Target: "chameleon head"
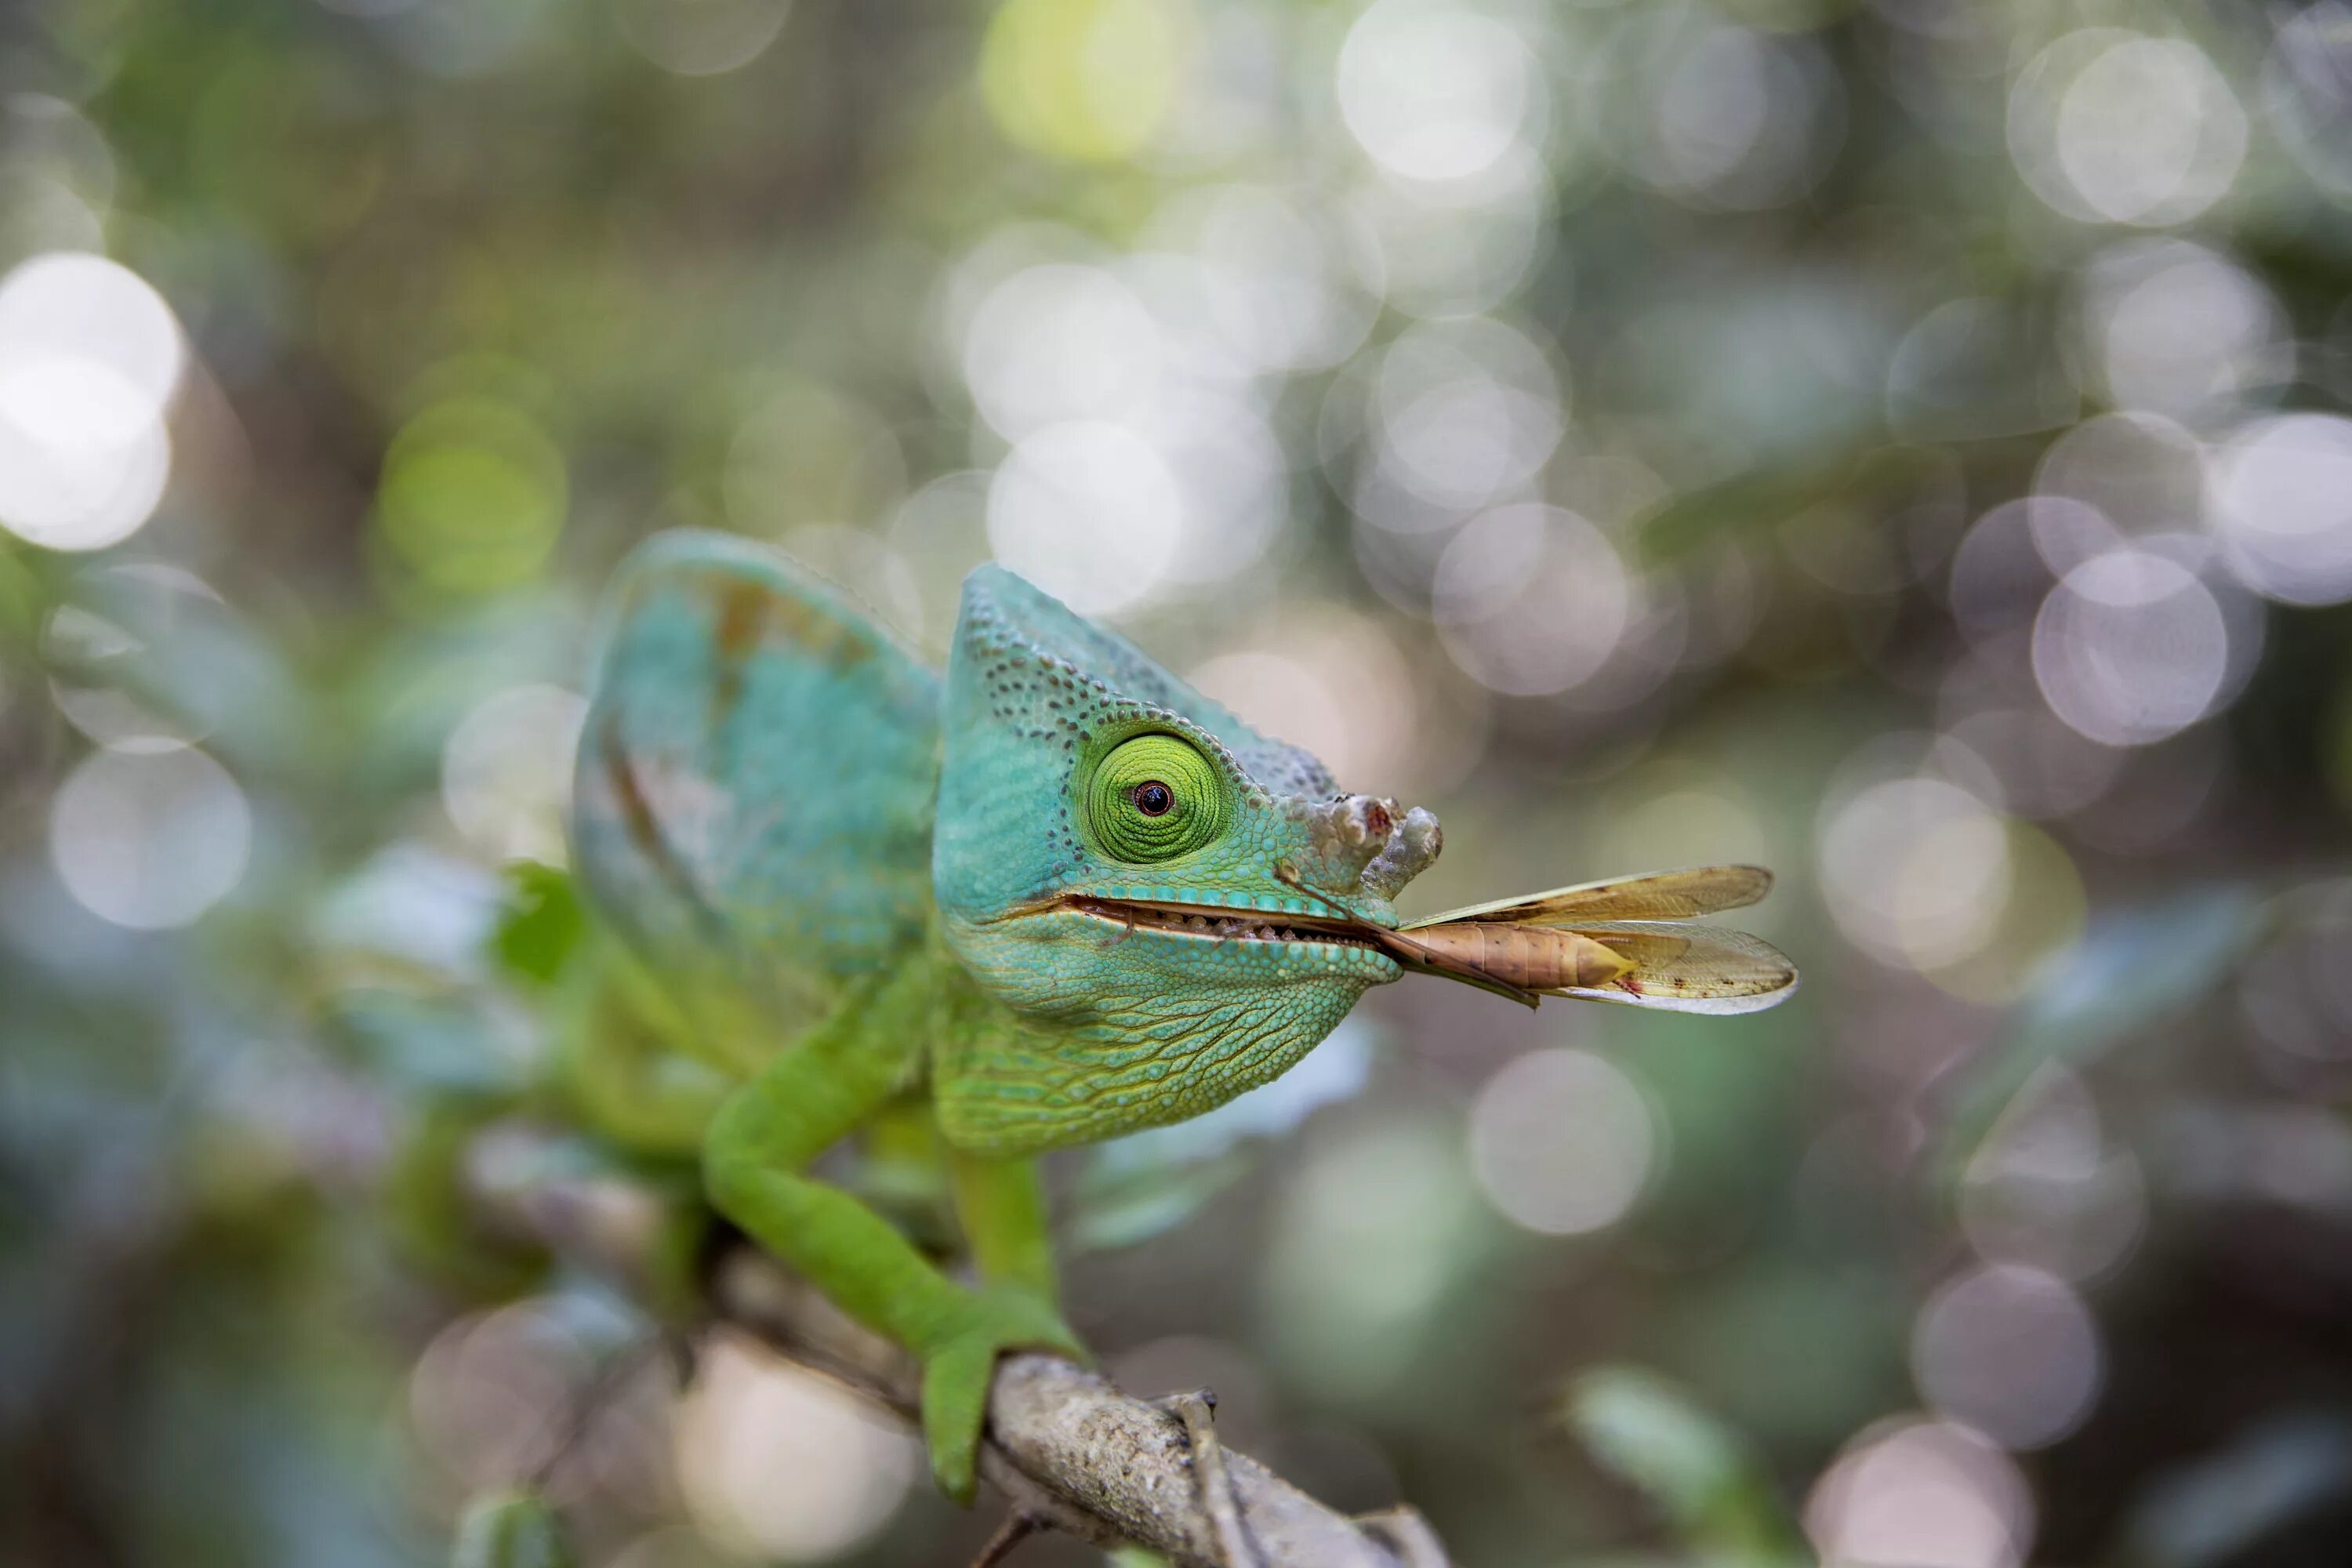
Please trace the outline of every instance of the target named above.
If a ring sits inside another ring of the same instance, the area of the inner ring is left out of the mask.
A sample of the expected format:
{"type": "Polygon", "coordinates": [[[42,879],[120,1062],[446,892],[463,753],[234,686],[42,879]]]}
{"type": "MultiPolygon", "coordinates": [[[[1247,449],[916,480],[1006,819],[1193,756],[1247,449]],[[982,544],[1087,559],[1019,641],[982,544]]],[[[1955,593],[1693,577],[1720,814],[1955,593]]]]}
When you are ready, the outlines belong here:
{"type": "Polygon", "coordinates": [[[1439,853],[1439,826],[1428,811],[1340,791],[1312,755],[1259,735],[1134,649],[1007,572],[985,566],[968,579],[948,673],[933,871],[945,941],[983,993],[1004,1006],[1000,1024],[955,1029],[936,1067],[935,1098],[947,1136],[964,1146],[1003,1154],[1090,1140],[1194,1115],[1286,1070],[1324,1037],[1367,987],[1397,978],[1399,965],[1350,927],[1396,925],[1391,899],[1439,853]]]}

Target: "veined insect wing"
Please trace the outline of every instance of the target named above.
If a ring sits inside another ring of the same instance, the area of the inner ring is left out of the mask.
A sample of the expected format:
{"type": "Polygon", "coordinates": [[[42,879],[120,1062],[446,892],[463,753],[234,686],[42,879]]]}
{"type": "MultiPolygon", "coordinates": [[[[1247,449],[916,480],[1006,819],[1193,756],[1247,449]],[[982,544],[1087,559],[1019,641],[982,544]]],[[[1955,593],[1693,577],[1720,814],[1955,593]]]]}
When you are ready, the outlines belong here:
{"type": "Polygon", "coordinates": [[[1748,932],[1680,921],[1579,922],[1572,930],[1622,955],[1632,966],[1627,973],[1599,986],[1559,987],[1551,994],[1674,1011],[1727,1014],[1759,1011],[1785,1000],[1799,985],[1799,971],[1778,949],[1748,932]]]}
{"type": "Polygon", "coordinates": [[[1773,884],[1773,875],[1765,868],[1745,865],[1724,865],[1667,870],[1576,885],[1444,912],[1403,926],[1406,931],[1467,921],[1532,925],[1561,925],[1593,921],[1681,920],[1749,906],[1764,899],[1773,884]]]}

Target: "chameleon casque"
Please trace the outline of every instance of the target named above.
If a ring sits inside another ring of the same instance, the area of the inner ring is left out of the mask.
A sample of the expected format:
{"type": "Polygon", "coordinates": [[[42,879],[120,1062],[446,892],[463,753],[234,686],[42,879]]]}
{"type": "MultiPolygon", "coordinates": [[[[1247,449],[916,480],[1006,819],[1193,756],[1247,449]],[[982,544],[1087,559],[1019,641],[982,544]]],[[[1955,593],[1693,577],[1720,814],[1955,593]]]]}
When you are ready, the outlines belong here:
{"type": "MultiPolygon", "coordinates": [[[[682,1096],[711,1205],[752,1238],[924,1363],[923,1420],[935,1478],[950,1496],[968,1500],[995,1358],[1014,1347],[1086,1354],[1059,1315],[1036,1154],[1196,1115],[1279,1075],[1320,1042],[1366,990],[1422,968],[1531,1000],[1539,992],[1704,1011],[1745,1011],[1785,997],[1796,975],[1772,949],[1741,934],[1662,919],[1753,902],[1770,879],[1752,868],[1718,868],[1570,889],[1402,926],[1391,900],[1439,854],[1441,831],[1430,812],[1340,790],[1315,757],[1259,734],[1136,650],[1000,567],[982,566],[967,579],[944,679],[782,555],[730,536],[677,531],[641,546],[615,577],[577,768],[572,827],[575,872],[611,940],[595,948],[594,1034],[691,1051],[724,1075],[723,1100],[682,1096]],[[936,1146],[975,1280],[960,1284],[877,1210],[808,1169],[849,1133],[887,1126],[936,1146]]],[[[665,1115],[661,1075],[650,1070],[616,1096],[623,1115],[665,1115]]]]}

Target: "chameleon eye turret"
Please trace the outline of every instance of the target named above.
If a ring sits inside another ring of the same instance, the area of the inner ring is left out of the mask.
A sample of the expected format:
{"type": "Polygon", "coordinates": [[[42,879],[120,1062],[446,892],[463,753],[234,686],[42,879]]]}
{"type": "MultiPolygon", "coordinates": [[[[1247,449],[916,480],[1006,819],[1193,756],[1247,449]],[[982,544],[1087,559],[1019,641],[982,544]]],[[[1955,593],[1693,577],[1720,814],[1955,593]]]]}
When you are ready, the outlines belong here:
{"type": "Polygon", "coordinates": [[[1232,792],[1207,757],[1189,742],[1171,734],[1142,734],[1125,741],[1095,763],[1084,787],[1086,832],[1108,858],[1135,866],[1166,862],[1200,850],[1221,837],[1234,816],[1232,792]]]}

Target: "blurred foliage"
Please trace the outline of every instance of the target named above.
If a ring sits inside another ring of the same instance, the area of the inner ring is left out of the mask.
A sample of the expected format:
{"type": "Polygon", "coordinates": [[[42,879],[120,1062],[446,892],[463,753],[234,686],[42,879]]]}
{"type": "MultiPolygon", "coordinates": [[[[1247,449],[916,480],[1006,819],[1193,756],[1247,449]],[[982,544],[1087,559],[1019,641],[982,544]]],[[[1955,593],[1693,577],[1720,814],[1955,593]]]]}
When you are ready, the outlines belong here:
{"type": "Polygon", "coordinates": [[[1688,1544],[1708,1562],[1759,1563],[1801,1562],[1793,1525],[1773,1500],[1771,1486],[1738,1439],[1674,1389],[1637,1369],[1603,1368],[1581,1375],[1570,1390],[1566,1415],[1601,1463],[1650,1495],[1688,1544]]]}
{"type": "MultiPolygon", "coordinates": [[[[843,583],[936,657],[970,565],[1003,558],[1363,787],[1430,805],[1448,829],[1417,910],[1659,865],[1756,858],[1783,877],[1754,923],[1806,968],[1803,995],[1752,1020],[1659,1018],[1393,986],[1288,1078],[1202,1121],[1055,1161],[1073,1318],[1132,1388],[1216,1387],[1226,1436],[1342,1507],[1416,1502],[1465,1565],[1536,1563],[2336,1564],[2352,1531],[2352,6],[1937,0],[37,0],[0,16],[0,1560],[28,1564],[374,1565],[550,1560],[554,1515],[591,1568],[969,1561],[989,1526],[930,1497],[903,1433],[724,1339],[667,1365],[705,1227],[671,1128],[582,1113],[561,970],[584,920],[563,869],[561,815],[600,583],[635,541],[685,522],[772,540],[843,583]],[[636,1280],[530,1245],[480,1202],[555,1171],[653,1261],[636,1280]]],[[[921,1224],[906,1128],[840,1173],[921,1224]]]]}
{"type": "Polygon", "coordinates": [[[562,1540],[560,1521],[544,1500],[525,1492],[488,1495],[468,1507],[458,1525],[452,1568],[570,1568],[574,1561],[562,1540]]]}

